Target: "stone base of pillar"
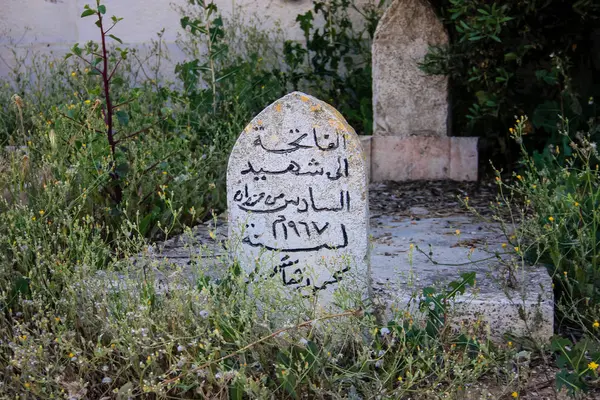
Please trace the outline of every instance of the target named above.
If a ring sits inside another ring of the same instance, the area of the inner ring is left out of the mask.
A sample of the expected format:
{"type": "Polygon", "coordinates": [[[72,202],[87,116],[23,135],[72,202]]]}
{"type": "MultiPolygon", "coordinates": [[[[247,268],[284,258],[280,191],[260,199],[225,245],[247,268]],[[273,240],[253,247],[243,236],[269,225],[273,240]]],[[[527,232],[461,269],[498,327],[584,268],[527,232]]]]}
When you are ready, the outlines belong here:
{"type": "Polygon", "coordinates": [[[387,181],[436,180],[476,181],[478,177],[478,137],[448,137],[420,136],[406,137],[384,136],[372,136],[369,140],[362,138],[363,147],[370,161],[370,177],[373,182],[387,181]],[[370,147],[370,158],[367,151],[370,147]],[[368,147],[365,142],[369,142],[368,147]]]}

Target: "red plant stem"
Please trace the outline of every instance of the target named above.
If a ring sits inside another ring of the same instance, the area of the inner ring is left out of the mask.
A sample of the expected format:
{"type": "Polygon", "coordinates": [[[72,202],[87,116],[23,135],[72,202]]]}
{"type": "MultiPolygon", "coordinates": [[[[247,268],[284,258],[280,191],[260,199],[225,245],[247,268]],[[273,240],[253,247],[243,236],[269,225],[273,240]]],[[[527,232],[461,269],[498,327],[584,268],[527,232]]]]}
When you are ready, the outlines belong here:
{"type": "Polygon", "coordinates": [[[104,31],[102,15],[98,9],[98,25],[101,31],[102,49],[103,68],[102,75],[106,105],[105,114],[105,123],[107,127],[107,138],[110,146],[112,159],[112,165],[113,171],[110,174],[112,180],[115,184],[111,191],[109,191],[111,197],[118,205],[122,200],[122,189],[119,176],[114,170],[116,166],[116,148],[117,142],[114,137],[113,128],[113,109],[111,101],[109,86],[112,72],[109,77],[108,64],[108,57],[106,45],[106,32],[104,31]]]}
{"type": "Polygon", "coordinates": [[[102,75],[104,90],[106,105],[105,122],[107,126],[107,137],[111,150],[113,162],[115,161],[116,143],[113,133],[113,110],[111,102],[109,87],[110,79],[108,75],[108,58],[105,38],[106,34],[103,27],[102,18],[100,11],[97,12],[99,20],[99,27],[101,31],[102,48],[103,68],[102,75]]]}

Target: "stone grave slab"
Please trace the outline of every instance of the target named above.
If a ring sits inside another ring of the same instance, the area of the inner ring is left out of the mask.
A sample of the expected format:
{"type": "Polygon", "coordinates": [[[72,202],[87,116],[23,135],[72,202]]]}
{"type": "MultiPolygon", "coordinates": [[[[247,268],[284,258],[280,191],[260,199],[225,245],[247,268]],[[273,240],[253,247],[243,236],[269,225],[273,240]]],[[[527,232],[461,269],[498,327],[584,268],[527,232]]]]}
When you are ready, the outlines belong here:
{"type": "Polygon", "coordinates": [[[311,96],[294,91],[270,105],[252,120],[240,135],[231,153],[227,171],[227,192],[230,251],[247,271],[253,271],[259,265],[267,275],[279,276],[282,285],[314,292],[336,285],[350,271],[357,275],[368,276],[367,252],[368,246],[368,210],[367,167],[360,139],[338,111],[329,105],[311,96]]]}
{"type": "Polygon", "coordinates": [[[500,341],[505,334],[520,336],[530,336],[547,342],[553,334],[554,302],[551,278],[544,267],[524,265],[515,271],[516,284],[508,285],[504,270],[494,258],[494,252],[505,253],[501,246],[503,241],[498,224],[484,223],[471,216],[455,215],[442,218],[425,218],[388,215],[374,215],[371,221],[372,248],[371,257],[374,297],[388,310],[392,307],[406,308],[411,297],[418,294],[425,287],[446,288],[449,282],[460,279],[460,273],[476,272],[476,286],[468,288],[465,294],[457,297],[451,318],[457,325],[461,321],[480,321],[493,338],[500,341]]]}

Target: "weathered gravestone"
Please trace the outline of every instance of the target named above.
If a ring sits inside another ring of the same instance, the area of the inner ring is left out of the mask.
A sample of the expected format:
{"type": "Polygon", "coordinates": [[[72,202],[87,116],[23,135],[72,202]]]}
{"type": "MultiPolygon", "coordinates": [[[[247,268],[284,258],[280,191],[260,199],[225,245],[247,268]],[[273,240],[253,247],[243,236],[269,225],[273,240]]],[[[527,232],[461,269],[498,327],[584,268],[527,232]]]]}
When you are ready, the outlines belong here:
{"type": "Polygon", "coordinates": [[[239,137],[230,156],[227,174],[227,195],[229,215],[229,236],[233,252],[241,264],[250,272],[261,264],[267,274],[279,280],[282,285],[314,291],[333,286],[351,272],[367,278],[368,216],[368,195],[365,159],[358,136],[337,110],[316,98],[294,91],[270,105],[251,121],[239,137]]]}

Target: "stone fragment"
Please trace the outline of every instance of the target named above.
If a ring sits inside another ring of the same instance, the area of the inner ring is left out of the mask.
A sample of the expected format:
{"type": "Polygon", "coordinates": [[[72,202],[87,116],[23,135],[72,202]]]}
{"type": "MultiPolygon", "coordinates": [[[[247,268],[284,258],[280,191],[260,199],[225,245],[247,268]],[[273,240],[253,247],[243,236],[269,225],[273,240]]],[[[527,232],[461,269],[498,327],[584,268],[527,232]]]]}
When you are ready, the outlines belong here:
{"type": "Polygon", "coordinates": [[[478,174],[478,165],[479,161],[478,154],[478,137],[451,137],[450,152],[450,174],[449,179],[457,181],[476,181],[478,174]]]}
{"type": "Polygon", "coordinates": [[[448,43],[448,33],[427,0],[395,0],[386,11],[378,25],[373,42],[373,84],[374,134],[379,135],[404,137],[415,136],[426,136],[445,137],[448,133],[448,80],[446,76],[438,75],[428,75],[419,69],[418,63],[422,61],[427,53],[430,45],[444,45],[448,43]]]}
{"type": "Polygon", "coordinates": [[[422,207],[414,206],[415,207],[411,207],[409,210],[412,215],[425,215],[429,214],[429,212],[426,208],[422,207]]]}
{"type": "Polygon", "coordinates": [[[270,105],[251,121],[239,137],[230,156],[227,173],[227,198],[229,213],[229,234],[231,250],[244,268],[253,272],[258,264],[269,275],[280,281],[282,285],[312,291],[333,287],[351,271],[359,275],[368,276],[367,250],[368,246],[368,194],[365,156],[359,138],[337,110],[316,98],[294,91],[270,105]]]}

